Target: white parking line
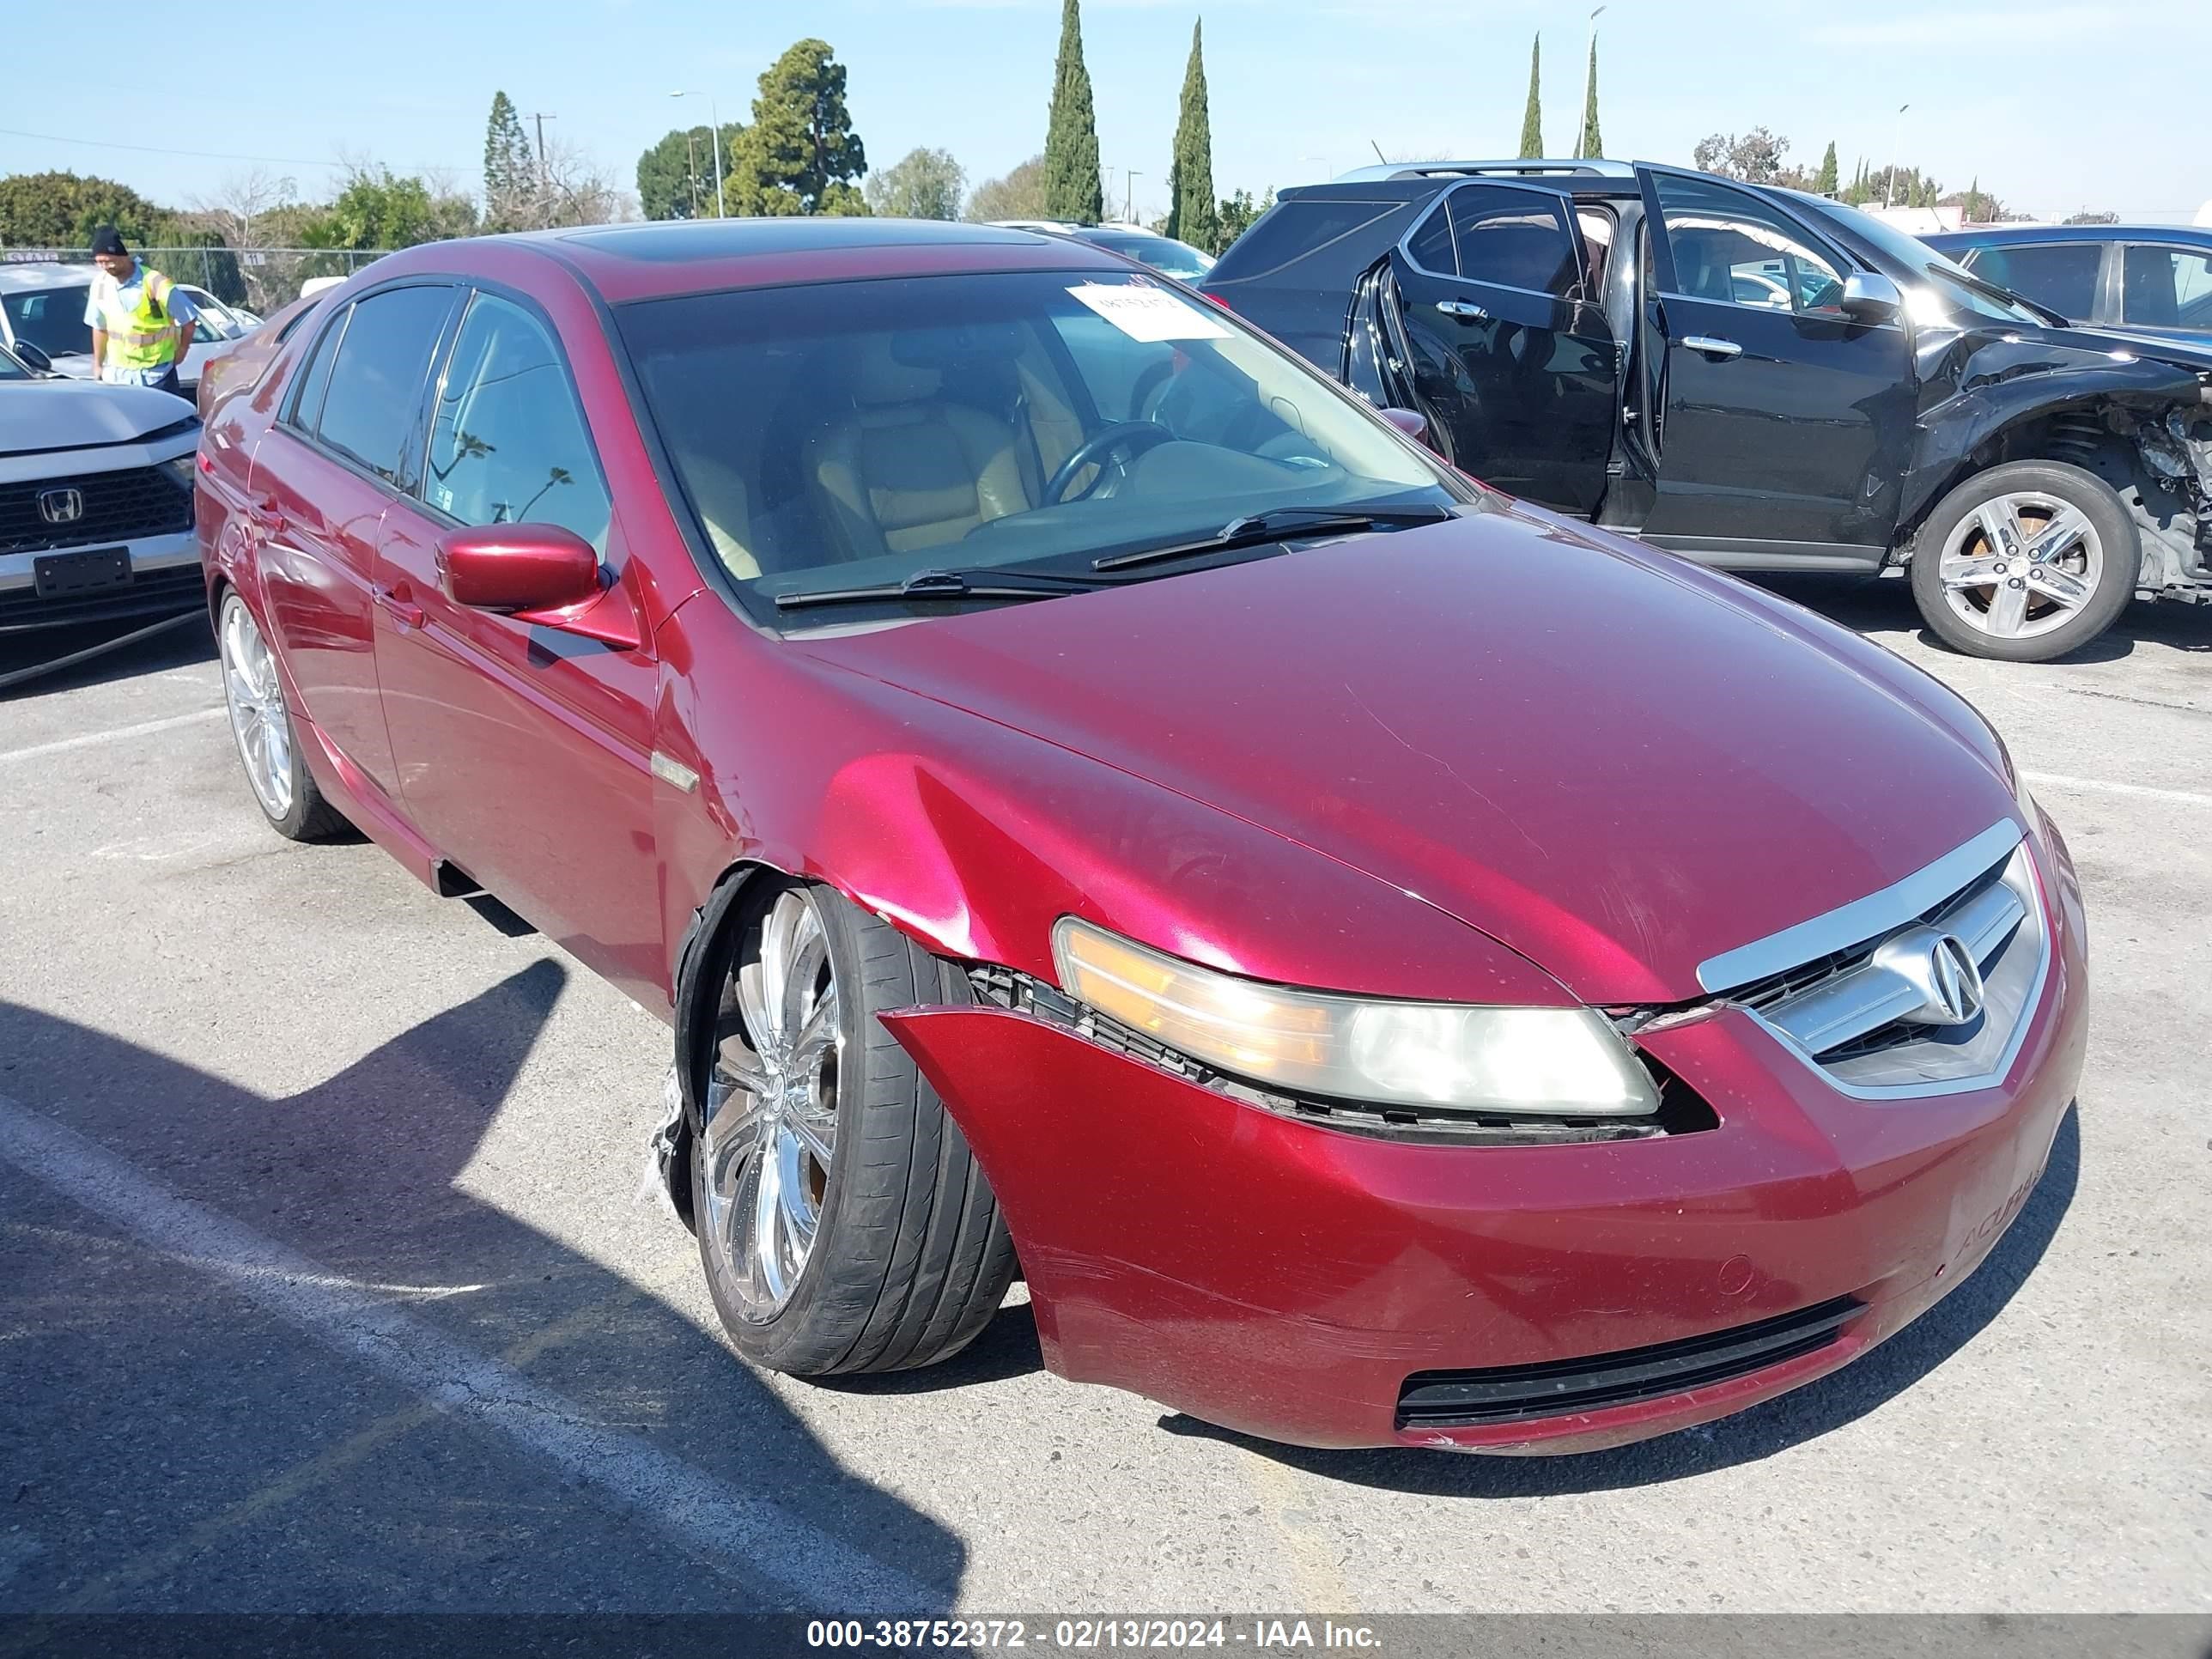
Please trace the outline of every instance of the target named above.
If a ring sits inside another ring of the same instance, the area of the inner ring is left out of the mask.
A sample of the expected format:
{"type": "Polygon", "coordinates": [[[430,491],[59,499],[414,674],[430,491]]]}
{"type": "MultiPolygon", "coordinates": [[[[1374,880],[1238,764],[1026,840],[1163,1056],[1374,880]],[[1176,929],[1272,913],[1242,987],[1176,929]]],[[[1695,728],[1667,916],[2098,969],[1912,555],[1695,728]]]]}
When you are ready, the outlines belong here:
{"type": "Polygon", "coordinates": [[[730,1486],[631,1436],[589,1420],[575,1405],[504,1364],[459,1346],[364,1285],[342,1278],[286,1247],[173,1192],[54,1120],[0,1096],[0,1158],[151,1247],[214,1276],[259,1306],[374,1367],[444,1413],[500,1431],[524,1448],[642,1514],[698,1556],[748,1589],[765,1578],[792,1591],[799,1607],[814,1607],[827,1592],[837,1610],[909,1611],[943,1605],[944,1596],[830,1534],[766,1497],[730,1486]]]}
{"type": "Polygon", "coordinates": [[[50,755],[162,732],[204,720],[225,717],[226,709],[219,706],[97,732],[85,733],[9,751],[0,751],[0,764],[33,759],[50,755]]]}
{"type": "Polygon", "coordinates": [[[2163,800],[2184,805],[2212,807],[2212,794],[2203,793],[2067,775],[2027,771],[2019,775],[2029,784],[2163,800]]]}

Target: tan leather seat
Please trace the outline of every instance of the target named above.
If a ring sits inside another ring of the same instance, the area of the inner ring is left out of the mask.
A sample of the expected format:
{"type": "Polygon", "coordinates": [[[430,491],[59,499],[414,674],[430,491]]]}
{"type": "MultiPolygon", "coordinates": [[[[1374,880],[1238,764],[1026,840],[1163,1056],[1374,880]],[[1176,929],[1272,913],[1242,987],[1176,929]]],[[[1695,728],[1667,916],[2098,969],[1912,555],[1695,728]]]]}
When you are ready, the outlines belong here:
{"type": "Polygon", "coordinates": [[[832,421],[811,445],[811,467],[828,516],[846,539],[849,557],[862,559],[948,544],[981,524],[1032,507],[1013,432],[1009,423],[969,405],[941,397],[942,372],[898,362],[892,336],[872,336],[862,343],[851,374],[852,413],[832,421]]]}

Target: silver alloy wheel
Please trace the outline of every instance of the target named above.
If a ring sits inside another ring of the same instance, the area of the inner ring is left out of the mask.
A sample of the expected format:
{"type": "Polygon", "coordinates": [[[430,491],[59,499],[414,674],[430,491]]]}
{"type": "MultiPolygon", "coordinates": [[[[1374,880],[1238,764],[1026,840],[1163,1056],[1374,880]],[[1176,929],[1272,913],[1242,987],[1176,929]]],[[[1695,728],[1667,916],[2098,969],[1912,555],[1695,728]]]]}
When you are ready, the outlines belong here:
{"type": "Polygon", "coordinates": [[[293,802],[291,732],[280,680],[273,658],[244,601],[234,595],[226,600],[220,634],[223,685],[233,731],[250,785],[270,818],[282,821],[289,813],[293,802]]]}
{"type": "Polygon", "coordinates": [[[2039,490],[2003,494],[1981,505],[1951,532],[1942,550],[1939,571],[1946,604],[1957,617],[1978,631],[1998,639],[2030,639],[2052,632],[2073,620],[2100,588],[2104,568],[2102,541],[2087,514],[2071,502],[2039,490]]]}
{"type": "Polygon", "coordinates": [[[744,1032],[724,1036],[718,1046],[709,1079],[702,1147],[706,1232],[750,1318],[766,1319],[786,1305],[805,1267],[819,1227],[834,1160],[843,1045],[837,983],[820,914],[811,894],[795,888],[778,896],[733,976],[744,1032]]]}

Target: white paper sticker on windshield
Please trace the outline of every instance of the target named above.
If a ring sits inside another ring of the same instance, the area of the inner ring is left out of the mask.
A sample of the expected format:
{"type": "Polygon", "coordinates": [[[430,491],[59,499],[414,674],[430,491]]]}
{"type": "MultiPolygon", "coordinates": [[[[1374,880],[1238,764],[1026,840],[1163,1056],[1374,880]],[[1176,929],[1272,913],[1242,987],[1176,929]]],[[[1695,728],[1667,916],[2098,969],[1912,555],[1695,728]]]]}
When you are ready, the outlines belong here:
{"type": "Polygon", "coordinates": [[[1232,331],[1195,306],[1164,289],[1147,284],[1111,285],[1088,283],[1069,288],[1070,295],[1133,340],[1146,343],[1231,337],[1232,331]]]}

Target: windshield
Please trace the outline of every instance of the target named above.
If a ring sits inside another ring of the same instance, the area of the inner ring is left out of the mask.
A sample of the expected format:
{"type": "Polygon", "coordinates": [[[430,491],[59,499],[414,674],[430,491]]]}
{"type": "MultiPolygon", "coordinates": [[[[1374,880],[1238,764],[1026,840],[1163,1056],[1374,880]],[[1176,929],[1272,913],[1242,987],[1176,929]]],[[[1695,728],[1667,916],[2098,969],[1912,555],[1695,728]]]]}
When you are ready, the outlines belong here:
{"type": "Polygon", "coordinates": [[[1210,270],[1214,261],[1195,247],[1164,236],[1095,232],[1086,234],[1082,239],[1181,280],[1194,281],[1210,270]]]}
{"type": "Polygon", "coordinates": [[[617,313],[652,416],[707,543],[764,616],[780,594],[898,584],[924,570],[1090,570],[1096,556],[1205,538],[1244,516],[1280,508],[1453,507],[1475,496],[1339,389],[1207,304],[1138,273],[1069,272],[975,274],[817,284],[641,301],[617,313]]]}
{"type": "Polygon", "coordinates": [[[1918,300],[1908,292],[1907,300],[1918,320],[1952,320],[1942,313],[1965,313],[1970,317],[2046,326],[2063,325],[2060,319],[2004,289],[1975,276],[1923,242],[1879,218],[1832,201],[1806,197],[1798,198],[1918,276],[1929,300],[1918,300]],[[1925,314],[1931,301],[1938,314],[1932,319],[1925,314]]]}
{"type": "Polygon", "coordinates": [[[4,308],[12,339],[38,346],[52,357],[90,353],[91,331],[83,319],[88,289],[78,286],[0,294],[0,308],[4,308]]]}

